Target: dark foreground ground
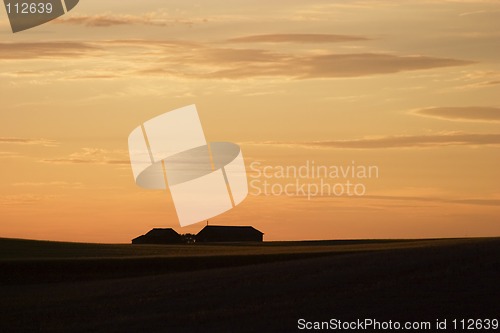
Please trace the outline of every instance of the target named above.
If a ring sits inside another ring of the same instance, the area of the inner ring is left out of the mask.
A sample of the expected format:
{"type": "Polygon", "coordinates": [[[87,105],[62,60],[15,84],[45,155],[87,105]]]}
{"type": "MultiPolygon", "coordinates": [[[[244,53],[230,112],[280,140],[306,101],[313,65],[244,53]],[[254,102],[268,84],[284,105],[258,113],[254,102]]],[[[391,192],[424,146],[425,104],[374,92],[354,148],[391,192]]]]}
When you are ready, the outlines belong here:
{"type": "Polygon", "coordinates": [[[500,239],[464,239],[460,240],[326,242],[284,243],[257,245],[162,247],[104,246],[0,240],[0,332],[296,332],[299,318],[309,321],[327,321],[333,318],[345,321],[370,318],[379,320],[433,322],[439,319],[468,319],[500,318],[500,239]]]}

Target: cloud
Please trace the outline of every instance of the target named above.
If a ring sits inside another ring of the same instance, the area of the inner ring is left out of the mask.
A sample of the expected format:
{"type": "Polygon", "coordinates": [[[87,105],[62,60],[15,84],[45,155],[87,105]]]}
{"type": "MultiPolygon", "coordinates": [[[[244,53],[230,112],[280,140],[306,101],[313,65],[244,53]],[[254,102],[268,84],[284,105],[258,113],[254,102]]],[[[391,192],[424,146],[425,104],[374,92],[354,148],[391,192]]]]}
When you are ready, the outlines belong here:
{"type": "Polygon", "coordinates": [[[270,145],[290,147],[297,147],[313,149],[379,149],[402,148],[431,148],[453,146],[493,146],[500,145],[500,134],[485,134],[463,133],[451,132],[453,133],[442,133],[427,135],[412,135],[388,136],[348,140],[315,141],[303,142],[279,142],[273,141],[256,143],[252,142],[245,144],[264,145],[270,145]]]}
{"type": "Polygon", "coordinates": [[[492,107],[480,107],[470,106],[468,107],[435,107],[420,109],[412,112],[414,114],[427,117],[431,117],[440,119],[458,121],[469,121],[500,122],[500,108],[492,107]]]}
{"type": "Polygon", "coordinates": [[[21,195],[12,195],[0,196],[0,206],[18,206],[31,205],[35,204],[43,199],[43,197],[38,195],[32,194],[23,194],[21,195]]]}
{"type": "Polygon", "coordinates": [[[463,204],[475,205],[494,206],[500,206],[500,200],[494,199],[464,199],[460,200],[452,200],[449,202],[463,204]]]}
{"type": "Polygon", "coordinates": [[[243,49],[221,48],[208,48],[206,49],[201,49],[199,53],[190,57],[190,60],[201,65],[237,65],[254,63],[255,64],[278,64],[287,60],[289,56],[285,54],[282,54],[260,49],[243,49]]]}
{"type": "Polygon", "coordinates": [[[91,75],[78,75],[72,76],[65,78],[68,80],[110,80],[119,78],[122,76],[111,74],[93,74],[91,75]]]}
{"type": "Polygon", "coordinates": [[[14,152],[2,151],[0,151],[0,159],[17,158],[22,157],[22,155],[18,153],[14,152]]]}
{"type": "MultiPolygon", "coordinates": [[[[465,60],[417,55],[402,55],[383,53],[364,53],[336,54],[324,49],[318,52],[300,50],[279,52],[263,48],[243,48],[217,47],[212,44],[205,44],[186,41],[163,40],[106,40],[97,42],[49,42],[27,43],[0,43],[0,59],[10,59],[81,58],[100,56],[107,60],[116,61],[114,48],[130,47],[125,57],[120,56],[121,66],[111,72],[90,70],[83,74],[79,68],[77,75],[68,75],[68,79],[111,79],[134,75],[145,76],[155,75],[191,79],[221,79],[236,80],[263,77],[279,77],[293,79],[339,78],[368,76],[468,65],[474,62],[465,60]],[[139,55],[147,61],[139,62],[135,61],[139,55]],[[122,66],[128,61],[129,66],[122,66]]],[[[304,35],[293,35],[296,40],[305,40],[304,35]]],[[[286,35],[281,40],[290,39],[292,35],[286,35]]]]}
{"type": "Polygon", "coordinates": [[[74,42],[62,41],[60,42],[0,42],[0,59],[8,60],[25,59],[48,58],[69,58],[82,57],[101,50],[97,47],[89,43],[81,42],[74,42]]]}
{"type": "Polygon", "coordinates": [[[470,90],[490,88],[493,86],[500,84],[500,72],[492,70],[485,71],[485,70],[473,70],[468,70],[462,71],[462,75],[460,75],[451,81],[459,82],[457,86],[451,87],[447,90],[451,91],[462,90],[470,90]]]}
{"type": "Polygon", "coordinates": [[[12,184],[13,186],[18,187],[58,187],[65,188],[80,189],[84,187],[82,183],[78,182],[52,181],[54,182],[28,182],[16,183],[12,184]]]}
{"type": "Polygon", "coordinates": [[[62,24],[79,25],[89,27],[107,27],[127,25],[136,25],[155,26],[162,27],[178,25],[184,25],[191,26],[200,22],[205,22],[205,20],[195,21],[196,20],[173,18],[161,13],[149,13],[151,14],[137,15],[119,15],[115,14],[89,15],[76,15],[66,18],[60,18],[54,21],[55,23],[62,24]]]}
{"type": "Polygon", "coordinates": [[[0,206],[23,207],[22,209],[26,209],[22,206],[31,206],[38,205],[50,201],[55,202],[59,202],[62,197],[64,196],[60,195],[48,194],[43,195],[30,193],[24,193],[26,194],[6,195],[0,196],[0,206]]]}
{"type": "Polygon", "coordinates": [[[467,65],[472,62],[447,58],[439,58],[424,56],[402,56],[386,54],[381,54],[366,53],[362,54],[348,54],[338,55],[334,54],[328,55],[314,56],[301,61],[304,67],[303,78],[321,77],[350,77],[363,76],[377,74],[385,74],[396,73],[404,71],[411,71],[445,67],[467,65]]]}
{"type": "Polygon", "coordinates": [[[57,142],[53,140],[43,139],[21,138],[7,137],[0,137],[0,144],[11,144],[32,145],[42,145],[48,147],[57,146],[58,144],[57,142]]]}
{"type": "Polygon", "coordinates": [[[340,42],[363,41],[369,40],[368,38],[360,36],[346,35],[324,34],[266,34],[262,35],[256,35],[246,36],[235,38],[229,39],[228,42],[235,43],[307,43],[336,43],[340,42]]]}
{"type": "Polygon", "coordinates": [[[368,199],[402,201],[410,201],[433,202],[439,203],[462,204],[470,205],[489,206],[500,206],[500,200],[496,199],[484,198],[462,199],[450,199],[434,197],[426,197],[404,196],[398,196],[376,195],[367,195],[367,196],[362,197],[368,199]]]}
{"type": "Polygon", "coordinates": [[[189,78],[227,79],[233,80],[260,77],[286,77],[296,79],[359,77],[438,68],[469,65],[474,62],[448,58],[440,58],[425,56],[411,56],[369,53],[351,54],[297,54],[272,52],[268,50],[250,49],[237,49],[225,48],[223,49],[203,49],[187,54],[181,52],[175,55],[167,56],[162,60],[166,65],[139,71],[141,74],[158,75],[177,75],[189,78]],[[192,67],[188,70],[178,71],[176,69],[187,65],[192,67]],[[192,68],[193,64],[199,65],[197,68],[192,68]]]}
{"type": "Polygon", "coordinates": [[[495,15],[499,13],[500,11],[496,10],[491,10],[480,10],[465,12],[458,15],[461,17],[477,15],[495,15]]]}
{"type": "Polygon", "coordinates": [[[40,161],[44,163],[63,164],[80,164],[121,165],[129,165],[130,161],[127,156],[127,152],[117,151],[111,151],[103,149],[95,148],[84,148],[79,152],[73,153],[66,157],[47,159],[40,161]]]}

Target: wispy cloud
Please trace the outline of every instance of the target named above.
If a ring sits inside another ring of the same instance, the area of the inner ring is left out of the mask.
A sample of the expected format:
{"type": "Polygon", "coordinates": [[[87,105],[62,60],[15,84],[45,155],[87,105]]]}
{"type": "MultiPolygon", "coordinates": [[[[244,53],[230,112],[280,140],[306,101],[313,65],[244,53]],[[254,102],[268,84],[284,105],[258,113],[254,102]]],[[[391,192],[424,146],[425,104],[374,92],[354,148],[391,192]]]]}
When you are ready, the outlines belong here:
{"type": "Polygon", "coordinates": [[[0,144],[11,144],[32,145],[41,145],[49,147],[56,146],[58,145],[58,142],[54,140],[44,139],[23,138],[7,137],[0,137],[0,144]]]}
{"type": "Polygon", "coordinates": [[[71,58],[87,56],[100,50],[99,48],[89,43],[81,42],[76,42],[62,41],[60,42],[0,42],[0,59],[10,60],[23,59],[52,58],[71,58]]]}
{"type": "Polygon", "coordinates": [[[449,202],[463,204],[475,205],[494,206],[500,206],[500,200],[496,199],[463,199],[459,200],[452,200],[449,202]]]}
{"type": "Polygon", "coordinates": [[[22,157],[22,155],[16,152],[2,151],[0,151],[0,159],[16,158],[21,157],[22,157]]]}
{"type": "Polygon", "coordinates": [[[68,156],[59,158],[45,159],[41,161],[45,163],[62,164],[92,164],[125,165],[129,165],[130,161],[126,152],[118,151],[111,151],[103,149],[95,148],[83,148],[82,151],[73,153],[68,156]]]}
{"type": "Polygon", "coordinates": [[[121,77],[120,75],[108,74],[92,74],[90,75],[76,75],[67,77],[66,80],[110,80],[117,79],[121,77]]]}
{"type": "Polygon", "coordinates": [[[74,15],[67,18],[65,17],[55,20],[55,23],[61,24],[80,25],[90,27],[106,27],[128,25],[139,25],[163,27],[179,25],[184,25],[191,26],[195,24],[204,22],[204,20],[183,19],[171,17],[164,13],[147,13],[149,14],[137,15],[123,15],[113,14],[91,15],[74,15]]]}
{"type": "Polygon", "coordinates": [[[420,109],[413,111],[413,115],[414,114],[421,116],[430,117],[447,120],[460,121],[465,121],[500,122],[500,108],[492,107],[482,107],[470,106],[468,107],[435,107],[420,109]]]}
{"type": "Polygon", "coordinates": [[[313,43],[336,43],[341,42],[364,41],[369,40],[369,38],[361,36],[328,34],[265,34],[261,35],[256,35],[246,36],[229,39],[228,42],[233,43],[306,43],[304,44],[313,43]]]}
{"type": "MultiPolygon", "coordinates": [[[[164,40],[107,40],[96,42],[49,42],[27,43],[0,43],[0,59],[16,59],[25,60],[30,59],[61,58],[84,59],[100,56],[110,62],[116,62],[115,51],[128,46],[127,56],[120,56],[119,66],[113,69],[113,73],[91,69],[82,75],[80,68],[65,71],[66,79],[112,79],[128,76],[155,76],[194,79],[219,79],[236,80],[265,77],[277,77],[301,80],[308,79],[361,77],[449,67],[470,65],[475,62],[466,60],[418,55],[406,55],[383,53],[357,53],[343,54],[333,53],[326,49],[313,52],[305,50],[288,50],[276,51],[265,48],[247,48],[217,47],[221,44],[199,43],[188,41],[164,40]],[[148,61],[137,62],[137,55],[148,61]]],[[[304,42],[308,40],[339,40],[338,35],[269,35],[251,38],[263,39],[270,38],[274,40],[304,42]]]]}
{"type": "Polygon", "coordinates": [[[455,199],[451,199],[435,197],[427,197],[405,196],[398,196],[376,195],[368,195],[363,197],[365,199],[385,200],[396,201],[402,201],[433,202],[438,203],[461,204],[471,205],[488,206],[500,206],[500,200],[492,198],[475,198],[455,199]]]}
{"type": "Polygon", "coordinates": [[[290,147],[297,147],[313,149],[379,149],[402,148],[432,148],[452,146],[493,146],[500,145],[500,134],[486,134],[464,133],[453,132],[451,133],[443,133],[424,135],[414,135],[386,136],[349,140],[314,141],[304,142],[283,142],[275,141],[242,143],[242,144],[265,145],[270,145],[290,147]]]}
{"type": "Polygon", "coordinates": [[[20,195],[10,195],[0,196],[0,206],[17,206],[32,205],[37,203],[44,199],[44,197],[42,196],[37,195],[33,194],[24,194],[20,195]]]}
{"type": "Polygon", "coordinates": [[[177,75],[186,77],[218,79],[242,79],[260,77],[287,77],[293,79],[333,78],[352,77],[358,77],[447,67],[468,65],[474,62],[448,58],[440,58],[424,56],[412,56],[368,53],[352,54],[296,54],[278,53],[266,50],[250,49],[233,49],[227,48],[202,50],[195,55],[188,56],[188,59],[201,66],[197,69],[192,69],[179,74],[174,71],[176,61],[179,65],[187,63],[171,57],[166,57],[163,61],[168,65],[156,67],[141,71],[142,74],[159,75],[177,75]]]}
{"type": "Polygon", "coordinates": [[[53,182],[26,182],[16,183],[12,184],[12,186],[19,187],[58,187],[63,188],[80,189],[84,187],[83,183],[77,182],[55,181],[51,181],[53,182]]]}

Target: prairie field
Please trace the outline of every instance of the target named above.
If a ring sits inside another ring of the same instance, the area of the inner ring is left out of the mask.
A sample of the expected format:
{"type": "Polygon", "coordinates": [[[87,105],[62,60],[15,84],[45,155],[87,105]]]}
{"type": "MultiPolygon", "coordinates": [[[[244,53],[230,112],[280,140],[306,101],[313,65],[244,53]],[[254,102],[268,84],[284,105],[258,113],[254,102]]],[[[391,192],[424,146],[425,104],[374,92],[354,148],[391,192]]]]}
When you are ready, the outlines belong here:
{"type": "Polygon", "coordinates": [[[153,246],[149,245],[116,245],[49,242],[8,239],[0,239],[0,332],[297,332],[297,321],[302,318],[311,321],[327,321],[333,318],[346,321],[368,318],[397,321],[435,321],[439,319],[498,318],[500,313],[498,282],[500,278],[500,238],[476,239],[390,240],[361,240],[302,242],[270,242],[246,244],[180,245],[153,246]]]}

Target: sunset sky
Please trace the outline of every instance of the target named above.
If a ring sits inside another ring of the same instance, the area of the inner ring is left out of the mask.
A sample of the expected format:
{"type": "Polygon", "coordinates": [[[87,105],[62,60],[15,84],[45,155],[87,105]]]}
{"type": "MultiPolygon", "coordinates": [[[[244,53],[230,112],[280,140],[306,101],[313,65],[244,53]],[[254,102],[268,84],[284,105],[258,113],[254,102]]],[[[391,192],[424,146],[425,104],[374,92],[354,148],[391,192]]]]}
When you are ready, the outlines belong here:
{"type": "MultiPolygon", "coordinates": [[[[249,165],[256,161],[262,166],[301,166],[309,161],[326,166],[373,165],[379,168],[379,177],[363,180],[367,194],[361,197],[258,195],[251,192],[247,199],[233,210],[210,220],[210,224],[251,225],[265,233],[265,240],[500,236],[500,0],[375,0],[327,1],[311,0],[247,1],[83,0],[71,12],[54,21],[27,31],[12,34],[5,10],[0,11],[0,237],[112,243],[125,243],[155,227],[171,227],[181,233],[197,233],[205,223],[180,228],[169,192],[143,190],[135,184],[129,162],[127,140],[129,133],[143,122],[165,112],[195,103],[208,141],[229,141],[240,144],[250,178],[255,176],[249,165]]],[[[270,180],[278,184],[291,180],[279,179],[270,180]]]]}

